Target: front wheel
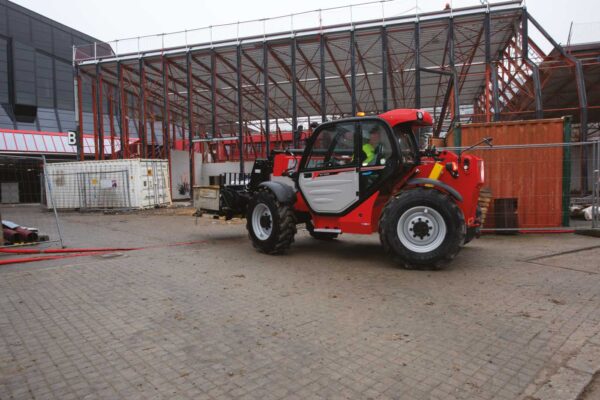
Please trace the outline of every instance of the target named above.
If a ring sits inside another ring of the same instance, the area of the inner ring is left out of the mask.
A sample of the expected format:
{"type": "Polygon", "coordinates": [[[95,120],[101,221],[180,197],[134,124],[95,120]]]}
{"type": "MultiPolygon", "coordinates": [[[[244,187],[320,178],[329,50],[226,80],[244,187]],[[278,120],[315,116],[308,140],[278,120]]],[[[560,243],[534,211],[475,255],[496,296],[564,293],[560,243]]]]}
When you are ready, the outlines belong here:
{"type": "Polygon", "coordinates": [[[267,254],[275,254],[282,253],[290,247],[294,240],[294,236],[296,232],[296,223],[294,213],[292,207],[286,204],[280,203],[276,198],[273,193],[268,190],[261,190],[251,197],[247,213],[247,228],[249,235],[254,247],[267,254]]]}
{"type": "Polygon", "coordinates": [[[443,193],[434,189],[417,188],[402,193],[388,202],[381,215],[379,227],[380,239],[384,248],[393,258],[397,262],[406,268],[439,268],[455,257],[464,241],[466,231],[463,213],[452,199],[443,193]]]}

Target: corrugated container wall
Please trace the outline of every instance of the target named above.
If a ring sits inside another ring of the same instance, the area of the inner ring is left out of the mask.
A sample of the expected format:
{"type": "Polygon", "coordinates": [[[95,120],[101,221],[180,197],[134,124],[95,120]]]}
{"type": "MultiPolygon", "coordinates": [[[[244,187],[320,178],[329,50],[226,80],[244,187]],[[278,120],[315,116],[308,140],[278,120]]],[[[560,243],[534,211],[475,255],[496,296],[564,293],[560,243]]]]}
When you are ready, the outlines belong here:
{"type": "MultiPolygon", "coordinates": [[[[541,120],[469,124],[461,126],[461,139],[460,143],[462,147],[473,145],[487,137],[493,138],[493,146],[519,145],[519,148],[501,149],[490,149],[473,151],[473,154],[483,158],[485,163],[485,187],[490,188],[493,199],[517,199],[518,228],[543,228],[564,226],[565,218],[565,196],[568,196],[568,190],[563,192],[563,185],[569,187],[569,177],[563,172],[564,166],[564,148],[560,145],[545,147],[525,147],[532,144],[559,144],[565,142],[565,119],[547,119],[541,120]]],[[[492,228],[500,224],[498,219],[504,217],[495,209],[493,200],[488,212],[484,228],[492,228]]],[[[454,135],[452,131],[446,138],[446,144],[451,147],[454,143],[454,135]]]]}

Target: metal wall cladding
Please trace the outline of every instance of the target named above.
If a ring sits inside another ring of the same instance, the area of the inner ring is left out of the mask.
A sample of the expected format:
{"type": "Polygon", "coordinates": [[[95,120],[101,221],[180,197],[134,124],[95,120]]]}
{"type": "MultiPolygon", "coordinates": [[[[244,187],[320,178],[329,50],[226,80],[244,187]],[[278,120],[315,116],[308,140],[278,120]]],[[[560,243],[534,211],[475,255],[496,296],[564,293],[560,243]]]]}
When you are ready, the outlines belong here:
{"type": "MultiPolygon", "coordinates": [[[[461,147],[472,145],[487,137],[492,137],[494,146],[509,145],[523,145],[523,148],[509,149],[489,149],[471,152],[485,160],[485,186],[491,189],[493,199],[517,198],[518,228],[545,228],[562,226],[563,218],[563,186],[564,179],[563,162],[563,147],[558,145],[550,147],[527,147],[527,145],[558,143],[564,142],[564,128],[565,124],[563,119],[548,119],[542,120],[488,123],[461,125],[461,147]]],[[[494,209],[492,200],[484,228],[494,228],[503,217],[494,209]]],[[[447,146],[451,146],[454,142],[453,132],[446,139],[447,146]]]]}

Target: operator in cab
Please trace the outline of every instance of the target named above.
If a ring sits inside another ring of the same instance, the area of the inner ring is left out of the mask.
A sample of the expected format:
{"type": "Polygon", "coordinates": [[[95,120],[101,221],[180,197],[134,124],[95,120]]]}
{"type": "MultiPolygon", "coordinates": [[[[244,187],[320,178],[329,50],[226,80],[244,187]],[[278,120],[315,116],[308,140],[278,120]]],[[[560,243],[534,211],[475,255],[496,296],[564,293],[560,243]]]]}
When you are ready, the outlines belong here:
{"type": "Polygon", "coordinates": [[[366,166],[375,165],[377,161],[377,155],[380,151],[379,147],[381,144],[381,129],[379,125],[374,125],[369,132],[369,137],[367,142],[362,145],[363,158],[362,166],[366,166]]]}

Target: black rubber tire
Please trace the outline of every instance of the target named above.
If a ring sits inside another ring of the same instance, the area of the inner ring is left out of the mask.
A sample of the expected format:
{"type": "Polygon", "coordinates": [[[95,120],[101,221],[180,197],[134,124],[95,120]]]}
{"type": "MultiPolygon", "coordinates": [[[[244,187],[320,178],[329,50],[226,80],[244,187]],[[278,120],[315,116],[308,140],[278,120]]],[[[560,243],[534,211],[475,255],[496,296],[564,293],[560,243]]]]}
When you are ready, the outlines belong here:
{"type": "Polygon", "coordinates": [[[441,269],[458,254],[465,239],[466,227],[463,213],[452,199],[445,194],[435,189],[416,188],[404,192],[389,200],[384,209],[380,218],[379,225],[380,240],[384,249],[396,263],[407,269],[441,269]],[[403,213],[412,208],[419,206],[427,206],[436,210],[442,217],[446,225],[446,235],[442,243],[435,249],[426,253],[414,252],[405,247],[398,237],[397,228],[398,222],[403,213]]]}
{"type": "MultiPolygon", "coordinates": [[[[467,228],[464,244],[465,245],[472,241],[475,238],[479,238],[481,234],[481,226],[477,226],[479,227],[467,228]]],[[[481,207],[478,204],[476,211],[476,218],[480,220],[481,222],[482,212],[481,207]]]]}
{"type": "Polygon", "coordinates": [[[316,232],[314,231],[314,227],[311,221],[307,221],[305,225],[307,230],[312,237],[318,240],[332,240],[336,239],[339,235],[338,233],[320,232],[316,232]]]}
{"type": "Polygon", "coordinates": [[[271,191],[267,189],[262,189],[252,196],[249,203],[246,217],[247,219],[247,229],[251,240],[254,247],[260,251],[267,254],[279,254],[285,252],[291,245],[294,241],[294,237],[297,231],[295,217],[292,206],[279,202],[271,191]],[[267,206],[271,212],[273,228],[269,237],[264,240],[259,239],[254,232],[252,226],[252,214],[255,207],[261,203],[267,206]]]}

